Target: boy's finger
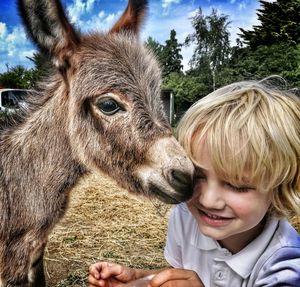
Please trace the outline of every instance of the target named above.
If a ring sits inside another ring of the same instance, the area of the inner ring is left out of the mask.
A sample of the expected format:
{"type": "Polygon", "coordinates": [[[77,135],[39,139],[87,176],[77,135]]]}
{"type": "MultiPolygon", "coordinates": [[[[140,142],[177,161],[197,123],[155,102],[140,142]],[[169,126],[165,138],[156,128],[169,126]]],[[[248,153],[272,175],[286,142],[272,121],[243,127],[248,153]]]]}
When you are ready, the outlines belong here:
{"type": "Polygon", "coordinates": [[[150,282],[151,286],[154,287],[158,287],[167,282],[167,281],[176,280],[181,280],[185,281],[192,280],[198,280],[201,282],[198,276],[195,272],[189,270],[181,269],[177,269],[171,268],[162,271],[155,276],[153,278],[150,282]]]}
{"type": "Polygon", "coordinates": [[[102,287],[101,283],[92,275],[89,275],[88,278],[88,283],[89,283],[91,287],[96,287],[94,286],[101,287],[102,287]]]}
{"type": "MultiPolygon", "coordinates": [[[[164,284],[159,286],[162,287],[204,287],[204,285],[199,285],[197,282],[195,285],[195,281],[181,280],[171,280],[164,283],[162,283],[164,284]]],[[[152,285],[147,285],[150,287],[152,287],[152,285]]]]}
{"type": "Polygon", "coordinates": [[[101,274],[101,278],[104,279],[106,279],[112,276],[116,276],[120,275],[123,272],[124,268],[122,265],[116,264],[108,263],[104,266],[102,266],[101,274]]]}
{"type": "Polygon", "coordinates": [[[91,267],[89,269],[89,274],[93,276],[94,278],[99,279],[100,279],[100,274],[98,270],[91,267]]]}
{"type": "Polygon", "coordinates": [[[100,279],[101,278],[100,274],[101,274],[103,269],[108,265],[111,263],[105,262],[97,262],[97,263],[90,265],[89,269],[89,273],[95,277],[96,279],[100,279]]]}

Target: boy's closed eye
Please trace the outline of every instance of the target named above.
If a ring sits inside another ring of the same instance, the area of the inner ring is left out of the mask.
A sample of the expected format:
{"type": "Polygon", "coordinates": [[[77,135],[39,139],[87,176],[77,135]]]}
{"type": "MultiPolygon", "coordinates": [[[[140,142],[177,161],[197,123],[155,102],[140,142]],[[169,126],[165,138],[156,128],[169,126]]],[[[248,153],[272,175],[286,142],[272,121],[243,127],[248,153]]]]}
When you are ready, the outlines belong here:
{"type": "MultiPolygon", "coordinates": [[[[220,182],[222,186],[229,190],[239,192],[248,192],[255,189],[255,187],[248,185],[250,184],[246,184],[236,185],[231,183],[220,179],[220,182]]],[[[198,183],[207,181],[209,177],[209,175],[207,175],[205,170],[199,167],[197,167],[195,173],[194,181],[195,185],[198,183]]]]}
{"type": "Polygon", "coordinates": [[[238,192],[248,192],[255,189],[254,187],[249,186],[245,185],[237,186],[231,184],[227,182],[224,182],[224,187],[228,188],[230,190],[238,192]]]}

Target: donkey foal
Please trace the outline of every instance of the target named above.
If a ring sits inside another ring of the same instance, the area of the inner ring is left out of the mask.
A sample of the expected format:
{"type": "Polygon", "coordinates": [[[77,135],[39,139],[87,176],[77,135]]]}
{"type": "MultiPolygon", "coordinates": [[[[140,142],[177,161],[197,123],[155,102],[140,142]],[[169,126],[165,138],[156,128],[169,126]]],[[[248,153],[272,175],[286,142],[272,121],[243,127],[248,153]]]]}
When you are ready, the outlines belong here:
{"type": "Polygon", "coordinates": [[[170,127],[165,117],[160,97],[160,72],[154,57],[138,43],[137,35],[146,10],[147,1],[130,0],[122,16],[107,34],[97,33],[82,35],[71,26],[59,0],[18,0],[19,10],[28,34],[42,52],[47,55],[54,65],[47,79],[42,82],[32,103],[21,119],[8,126],[2,125],[0,138],[0,286],[45,287],[45,279],[43,273],[43,254],[49,232],[64,214],[68,204],[69,192],[81,177],[92,171],[102,171],[110,175],[123,187],[131,191],[155,196],[168,203],[177,203],[190,198],[194,167],[183,150],[172,135],[170,127]]]}

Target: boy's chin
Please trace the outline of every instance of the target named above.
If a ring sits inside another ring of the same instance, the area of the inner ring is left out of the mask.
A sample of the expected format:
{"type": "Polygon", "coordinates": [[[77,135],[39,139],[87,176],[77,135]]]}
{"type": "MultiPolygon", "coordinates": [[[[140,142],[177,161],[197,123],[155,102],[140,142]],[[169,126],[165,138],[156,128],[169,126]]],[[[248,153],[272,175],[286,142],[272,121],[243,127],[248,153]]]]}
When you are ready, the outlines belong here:
{"type": "Polygon", "coordinates": [[[229,237],[230,235],[225,232],[219,232],[221,231],[214,229],[216,228],[204,226],[200,224],[198,224],[200,230],[203,235],[217,241],[220,241],[225,239],[229,237]]]}

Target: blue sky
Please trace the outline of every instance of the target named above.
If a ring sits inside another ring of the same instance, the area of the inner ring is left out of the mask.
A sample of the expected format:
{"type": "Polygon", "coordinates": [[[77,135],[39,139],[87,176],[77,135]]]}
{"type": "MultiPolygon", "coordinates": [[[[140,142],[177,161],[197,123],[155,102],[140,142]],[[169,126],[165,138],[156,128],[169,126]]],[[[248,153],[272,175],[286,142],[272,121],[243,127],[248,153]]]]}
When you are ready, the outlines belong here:
{"type": "MultiPolygon", "coordinates": [[[[196,10],[201,7],[205,15],[210,15],[212,8],[216,8],[220,14],[228,15],[231,22],[230,29],[232,43],[234,44],[236,36],[239,27],[250,29],[254,25],[259,23],[257,19],[256,11],[259,7],[258,0],[149,0],[149,11],[141,35],[142,40],[146,40],[149,35],[162,44],[169,38],[170,30],[175,28],[179,42],[183,42],[187,35],[193,32],[190,18],[194,15],[196,10]]],[[[31,56],[35,50],[34,45],[27,39],[16,9],[16,0],[0,0],[0,73],[7,71],[7,66],[12,67],[16,65],[22,65],[26,67],[31,67],[31,61],[26,58],[26,56],[31,56]]],[[[126,7],[127,0],[62,0],[63,5],[67,9],[69,17],[82,31],[99,30],[107,31],[118,18],[126,7]]],[[[193,52],[193,46],[182,50],[184,68],[188,68],[188,62],[193,52]]]]}

